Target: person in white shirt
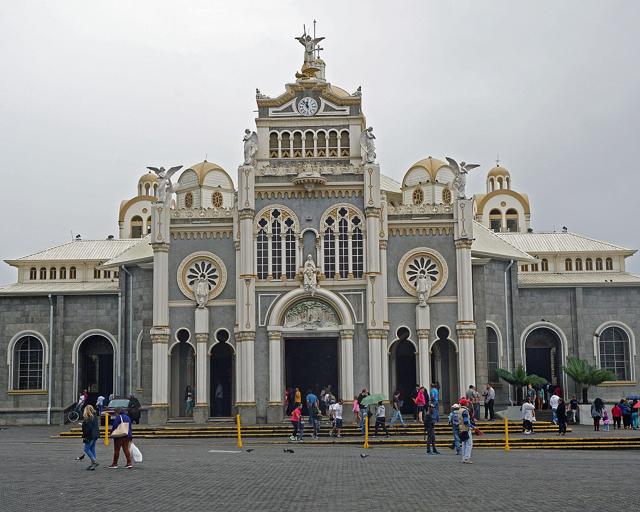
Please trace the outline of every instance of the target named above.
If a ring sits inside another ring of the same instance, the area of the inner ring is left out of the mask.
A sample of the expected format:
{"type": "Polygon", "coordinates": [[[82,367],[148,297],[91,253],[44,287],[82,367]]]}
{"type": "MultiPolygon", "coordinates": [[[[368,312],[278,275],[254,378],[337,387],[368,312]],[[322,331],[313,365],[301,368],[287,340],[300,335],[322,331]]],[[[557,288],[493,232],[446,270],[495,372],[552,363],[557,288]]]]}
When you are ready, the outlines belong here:
{"type": "Polygon", "coordinates": [[[98,417],[100,417],[102,413],[104,405],[105,398],[103,395],[99,395],[96,401],[96,405],[98,413],[98,417]]]}
{"type": "Polygon", "coordinates": [[[330,415],[333,419],[333,427],[330,435],[341,439],[341,430],[343,422],[343,400],[339,399],[336,403],[330,405],[330,409],[329,411],[330,415]]]}
{"type": "Polygon", "coordinates": [[[553,423],[557,425],[558,424],[557,415],[557,410],[560,398],[555,392],[550,398],[549,400],[549,404],[551,408],[552,412],[552,419],[553,423]]]}
{"type": "Polygon", "coordinates": [[[528,399],[521,405],[521,411],[523,422],[523,426],[524,434],[528,435],[533,433],[533,423],[535,420],[535,407],[533,403],[528,399]]]}
{"type": "Polygon", "coordinates": [[[386,410],[381,400],[378,404],[376,411],[376,417],[375,426],[374,437],[377,436],[379,428],[381,427],[385,433],[386,437],[389,437],[389,433],[388,429],[386,425],[386,410]]]}

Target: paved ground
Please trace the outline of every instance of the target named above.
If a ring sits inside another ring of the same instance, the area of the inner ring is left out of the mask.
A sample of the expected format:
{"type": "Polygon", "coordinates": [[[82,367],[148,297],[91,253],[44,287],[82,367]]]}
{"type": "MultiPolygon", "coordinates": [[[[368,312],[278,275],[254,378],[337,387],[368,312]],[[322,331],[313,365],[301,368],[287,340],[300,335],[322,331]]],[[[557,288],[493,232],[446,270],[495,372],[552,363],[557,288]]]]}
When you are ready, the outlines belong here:
{"type": "Polygon", "coordinates": [[[104,511],[124,510],[147,511],[199,510],[322,511],[392,511],[441,510],[507,511],[516,510],[558,511],[612,510],[629,506],[629,497],[621,489],[632,492],[640,475],[640,451],[520,451],[478,450],[474,455],[475,465],[462,465],[449,449],[443,455],[426,457],[422,448],[375,448],[367,451],[368,458],[361,458],[362,449],[357,447],[294,445],[295,454],[283,453],[283,445],[261,445],[248,440],[244,448],[255,448],[252,452],[236,452],[235,444],[227,441],[203,440],[142,440],[138,443],[146,460],[131,470],[106,468],[113,450],[100,444],[97,455],[102,464],[95,472],[85,471],[86,463],[73,460],[81,449],[79,440],[50,439],[60,428],[25,427],[0,430],[0,508],[3,512],[59,510],[104,511]]]}

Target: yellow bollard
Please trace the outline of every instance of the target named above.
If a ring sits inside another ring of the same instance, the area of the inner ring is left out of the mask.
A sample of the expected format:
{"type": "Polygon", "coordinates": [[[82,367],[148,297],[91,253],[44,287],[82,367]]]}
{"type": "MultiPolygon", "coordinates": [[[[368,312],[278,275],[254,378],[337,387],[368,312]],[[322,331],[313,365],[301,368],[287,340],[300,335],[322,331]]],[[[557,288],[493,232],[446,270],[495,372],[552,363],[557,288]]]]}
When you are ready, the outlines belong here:
{"type": "Polygon", "coordinates": [[[107,446],[109,445],[109,414],[105,412],[105,428],[104,441],[104,445],[107,446]]]}
{"type": "Polygon", "coordinates": [[[365,415],[365,438],[363,448],[368,449],[369,447],[368,437],[369,433],[369,420],[368,413],[366,417],[365,415]]]}
{"type": "Polygon", "coordinates": [[[237,447],[242,449],[243,445],[241,435],[241,431],[240,416],[239,414],[236,415],[237,435],[237,447]]]}
{"type": "Polygon", "coordinates": [[[510,451],[509,440],[509,425],[508,418],[506,417],[504,418],[505,436],[505,440],[504,451],[510,451]]]}

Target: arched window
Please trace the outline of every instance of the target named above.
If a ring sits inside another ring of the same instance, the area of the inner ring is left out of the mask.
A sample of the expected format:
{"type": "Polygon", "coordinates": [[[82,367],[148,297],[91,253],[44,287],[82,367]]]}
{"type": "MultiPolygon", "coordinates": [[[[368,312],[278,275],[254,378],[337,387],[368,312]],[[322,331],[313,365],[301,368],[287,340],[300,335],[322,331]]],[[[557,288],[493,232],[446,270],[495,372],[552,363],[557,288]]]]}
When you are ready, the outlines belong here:
{"type": "Polygon", "coordinates": [[[47,278],[47,270],[45,267],[41,267],[43,268],[40,268],[39,275],[40,280],[46,280],[47,278]]]}
{"type": "Polygon", "coordinates": [[[495,191],[495,182],[493,178],[492,177],[489,181],[489,185],[490,189],[491,192],[495,191]]]}
{"type": "Polygon", "coordinates": [[[157,196],[157,188],[158,186],[156,182],[153,186],[153,193],[154,197],[157,196]]]}
{"type": "Polygon", "coordinates": [[[549,269],[548,259],[542,259],[541,262],[541,270],[544,272],[548,271],[549,269]]]}
{"type": "Polygon", "coordinates": [[[339,205],[329,210],[323,215],[321,223],[323,246],[323,267],[324,275],[328,278],[339,278],[344,279],[352,277],[361,278],[364,271],[364,240],[361,214],[354,208],[349,205],[339,205]]]}
{"type": "Polygon", "coordinates": [[[565,259],[565,270],[567,271],[571,271],[573,270],[573,266],[572,261],[570,258],[566,258],[568,259],[565,259]]]}
{"type": "Polygon", "coordinates": [[[349,133],[347,130],[343,130],[340,134],[340,157],[350,157],[350,142],[349,133]]]}
{"type": "Polygon", "coordinates": [[[314,132],[308,130],[305,134],[305,157],[315,157],[314,149],[315,151],[314,143],[315,139],[314,132]]]}
{"type": "Polygon", "coordinates": [[[317,134],[317,157],[326,157],[327,153],[326,146],[327,148],[327,139],[325,131],[318,131],[317,134]]]}
{"type": "Polygon", "coordinates": [[[328,156],[331,157],[338,157],[338,133],[333,130],[329,132],[329,151],[328,156]]]}
{"type": "Polygon", "coordinates": [[[223,198],[222,194],[218,191],[214,191],[212,194],[212,206],[215,208],[221,208],[223,205],[223,198]]]}
{"type": "Polygon", "coordinates": [[[630,355],[630,338],[627,332],[622,328],[615,326],[605,328],[600,334],[599,342],[600,368],[612,371],[615,375],[617,380],[631,380],[630,355]]]}
{"type": "Polygon", "coordinates": [[[442,192],[442,198],[443,204],[450,205],[452,201],[452,197],[451,190],[448,188],[444,188],[442,192]]]}
{"type": "Polygon", "coordinates": [[[188,192],[185,196],[185,208],[192,208],[193,206],[193,196],[192,192],[188,192]]]}
{"type": "Polygon", "coordinates": [[[145,185],[145,193],[148,197],[150,194],[150,185],[151,184],[147,183],[145,185]]]}
{"type": "Polygon", "coordinates": [[[606,258],[606,270],[613,270],[613,262],[612,258],[606,258]]]}
{"type": "Polygon", "coordinates": [[[51,267],[49,271],[49,279],[53,280],[57,279],[57,270],[55,267],[51,267]]]}
{"type": "Polygon", "coordinates": [[[149,234],[151,233],[152,225],[152,219],[150,215],[147,219],[147,226],[146,233],[149,234]]]}
{"type": "Polygon", "coordinates": [[[515,209],[511,208],[506,211],[506,228],[508,232],[518,232],[519,229],[518,224],[518,214],[515,209]]]}
{"type": "Polygon", "coordinates": [[[419,205],[423,203],[424,201],[424,194],[421,188],[419,187],[418,187],[413,191],[412,196],[412,200],[414,205],[419,205]]]}
{"type": "Polygon", "coordinates": [[[293,136],[293,157],[296,158],[300,158],[303,156],[302,151],[302,133],[300,132],[295,132],[293,136]]]}
{"type": "Polygon", "coordinates": [[[271,132],[269,136],[269,157],[272,158],[277,158],[279,157],[278,146],[278,134],[275,132],[271,132]]]}
{"type": "Polygon", "coordinates": [[[490,229],[495,232],[502,232],[502,214],[500,210],[496,209],[492,209],[489,214],[490,229]]]}
{"type": "Polygon", "coordinates": [[[297,271],[297,264],[296,257],[297,249],[296,234],[298,230],[298,223],[294,214],[284,207],[271,207],[259,213],[258,218],[256,239],[257,247],[257,271],[258,279],[266,279],[270,278],[277,279],[294,279],[297,271]]]}
{"type": "Polygon", "coordinates": [[[143,222],[141,217],[136,215],[137,216],[132,217],[131,222],[131,238],[141,238],[142,236],[143,222]]]}
{"type": "Polygon", "coordinates": [[[77,274],[76,269],[76,267],[72,266],[69,270],[69,279],[76,279],[77,274]]]}
{"type": "Polygon", "coordinates": [[[489,382],[496,383],[500,381],[497,374],[497,370],[499,366],[499,343],[496,331],[492,327],[487,327],[486,334],[487,332],[487,355],[488,377],[489,382]]]}
{"type": "Polygon", "coordinates": [[[44,350],[41,341],[37,338],[33,336],[24,336],[17,341],[14,348],[13,385],[13,389],[18,390],[39,390],[43,389],[44,350]]]}
{"type": "Polygon", "coordinates": [[[37,278],[37,270],[35,267],[31,267],[30,270],[29,277],[30,275],[30,280],[36,280],[37,278]]]}
{"type": "Polygon", "coordinates": [[[502,177],[498,177],[497,180],[497,182],[500,190],[501,189],[503,188],[503,181],[502,177]]]}
{"type": "Polygon", "coordinates": [[[575,270],[578,271],[582,271],[583,269],[582,259],[581,258],[577,258],[575,261],[575,270]]]}
{"type": "Polygon", "coordinates": [[[66,279],[66,267],[61,267],[60,270],[59,276],[61,280],[64,279],[66,279]]]}
{"type": "Polygon", "coordinates": [[[596,270],[599,271],[603,270],[603,262],[601,258],[596,258],[596,270]]]}
{"type": "Polygon", "coordinates": [[[280,151],[281,158],[291,158],[291,137],[288,131],[281,134],[281,153],[280,151]]]}
{"type": "Polygon", "coordinates": [[[588,271],[592,271],[593,269],[593,261],[591,258],[587,258],[585,261],[586,269],[588,271]]]}

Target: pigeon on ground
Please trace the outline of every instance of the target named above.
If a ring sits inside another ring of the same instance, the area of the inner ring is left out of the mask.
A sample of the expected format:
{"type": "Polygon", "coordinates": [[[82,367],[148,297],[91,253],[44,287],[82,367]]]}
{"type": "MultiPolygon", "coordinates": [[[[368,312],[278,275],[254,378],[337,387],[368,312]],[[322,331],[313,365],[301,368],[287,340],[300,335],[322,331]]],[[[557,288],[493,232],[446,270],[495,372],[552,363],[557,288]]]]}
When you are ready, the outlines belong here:
{"type": "Polygon", "coordinates": [[[294,450],[290,449],[286,448],[288,449],[283,449],[283,452],[288,453],[295,453],[294,450]]]}
{"type": "Polygon", "coordinates": [[[250,448],[245,450],[247,451],[245,452],[249,453],[255,450],[252,448],[250,448]]]}
{"type": "Polygon", "coordinates": [[[361,452],[360,457],[364,459],[365,458],[369,457],[369,454],[362,453],[361,452]]]}

